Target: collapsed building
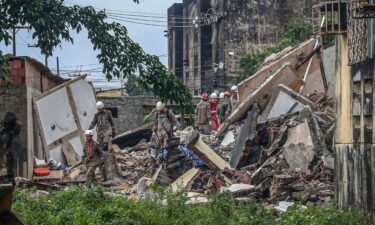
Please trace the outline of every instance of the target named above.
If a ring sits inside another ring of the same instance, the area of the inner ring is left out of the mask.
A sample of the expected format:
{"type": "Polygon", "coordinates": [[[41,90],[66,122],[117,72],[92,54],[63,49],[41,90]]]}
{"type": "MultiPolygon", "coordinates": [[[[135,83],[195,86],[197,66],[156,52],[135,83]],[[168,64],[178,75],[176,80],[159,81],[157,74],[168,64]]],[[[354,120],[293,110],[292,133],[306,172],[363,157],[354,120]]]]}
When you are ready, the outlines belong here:
{"type": "MultiPolygon", "coordinates": [[[[144,199],[153,195],[149,184],[157,183],[174,191],[185,190],[191,198],[189,203],[205,203],[210,193],[230,193],[239,201],[246,201],[250,199],[262,199],[271,205],[286,201],[292,202],[298,199],[316,204],[330,203],[334,196],[333,183],[333,139],[335,124],[334,102],[332,97],[331,84],[326,80],[331,80],[332,73],[327,74],[322,68],[321,46],[318,39],[311,39],[297,46],[286,48],[281,52],[268,58],[258,72],[238,85],[241,103],[237,109],[230,114],[215,135],[201,135],[191,127],[187,127],[182,131],[178,131],[174,134],[178,139],[168,150],[168,157],[160,159],[148,143],[151,137],[153,121],[118,135],[113,140],[115,157],[119,176],[115,179],[101,183],[110,190],[132,198],[144,199]]],[[[53,174],[45,177],[34,177],[34,181],[18,178],[18,185],[35,186],[42,188],[52,188],[73,183],[84,183],[85,166],[78,166],[68,172],[67,176],[53,174]]],[[[66,158],[72,151],[65,150],[58,141],[57,147],[70,167],[75,162],[67,162],[66,158]]],[[[62,86],[68,86],[77,82],[76,80],[62,86]]],[[[73,147],[74,155],[81,153],[73,147]]],[[[280,211],[284,210],[283,206],[278,206],[280,211]]],[[[48,152],[54,152],[53,147],[48,152]]],[[[69,137],[73,137],[74,131],[69,137]]]]}

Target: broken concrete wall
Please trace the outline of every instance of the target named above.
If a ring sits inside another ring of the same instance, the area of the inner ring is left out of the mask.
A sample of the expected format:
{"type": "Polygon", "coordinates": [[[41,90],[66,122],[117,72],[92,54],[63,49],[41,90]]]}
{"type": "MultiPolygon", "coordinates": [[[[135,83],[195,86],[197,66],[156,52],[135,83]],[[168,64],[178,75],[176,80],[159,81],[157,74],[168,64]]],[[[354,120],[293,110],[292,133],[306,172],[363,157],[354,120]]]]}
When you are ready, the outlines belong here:
{"type": "MultiPolygon", "coordinates": [[[[241,82],[238,86],[240,101],[243,102],[246,98],[248,96],[257,88],[275,71],[281,66],[285,63],[290,62],[292,69],[302,60],[297,56],[305,56],[309,54],[309,53],[313,51],[316,40],[315,39],[311,39],[295,47],[287,52],[279,59],[273,62],[268,63],[256,73],[247,79],[241,82]]],[[[305,72],[308,65],[306,63],[300,67],[296,72],[299,78],[303,78],[305,72]]],[[[310,69],[310,73],[314,73],[314,70],[310,69]]],[[[317,69],[315,66],[313,69],[317,69]]]]}
{"type": "Polygon", "coordinates": [[[42,137],[44,152],[47,160],[50,156],[57,161],[65,163],[68,161],[69,165],[74,161],[78,161],[82,153],[82,147],[84,143],[84,138],[83,131],[88,127],[97,111],[95,104],[96,102],[95,92],[91,84],[84,80],[85,76],[82,76],[58,86],[44,93],[40,96],[34,99],[35,115],[38,119],[38,127],[42,137]]]}

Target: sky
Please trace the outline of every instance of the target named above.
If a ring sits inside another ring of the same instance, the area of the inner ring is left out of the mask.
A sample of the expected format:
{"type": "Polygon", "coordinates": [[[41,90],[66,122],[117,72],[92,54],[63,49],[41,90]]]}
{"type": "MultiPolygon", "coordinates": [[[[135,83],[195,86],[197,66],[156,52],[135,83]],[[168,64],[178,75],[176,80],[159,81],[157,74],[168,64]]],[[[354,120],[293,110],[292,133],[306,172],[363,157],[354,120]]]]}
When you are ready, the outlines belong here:
{"type": "MultiPolygon", "coordinates": [[[[167,39],[164,35],[164,30],[166,30],[167,20],[166,16],[168,7],[177,2],[182,2],[182,0],[140,0],[139,5],[130,0],[67,0],[64,2],[68,5],[75,4],[85,6],[91,5],[95,8],[102,9],[118,14],[123,21],[124,17],[133,18],[134,22],[157,24],[166,26],[153,26],[137,24],[118,20],[116,22],[120,23],[126,26],[130,37],[142,47],[146,53],[159,56],[162,63],[167,66],[167,55],[168,51],[167,44],[167,39]],[[162,22],[152,22],[157,20],[162,22]]],[[[72,33],[74,40],[74,45],[70,43],[63,43],[62,46],[55,49],[53,57],[49,58],[48,63],[49,67],[55,72],[56,66],[56,57],[59,57],[61,74],[65,78],[69,78],[69,74],[73,74],[74,70],[95,70],[95,72],[90,72],[88,79],[93,82],[95,87],[104,89],[117,88],[121,87],[120,81],[116,78],[110,82],[106,81],[104,75],[99,71],[101,67],[96,58],[96,53],[93,49],[91,42],[87,39],[87,31],[83,31],[78,34],[72,33]]],[[[30,56],[44,63],[44,57],[38,48],[29,48],[27,44],[31,45],[37,43],[32,38],[30,33],[24,30],[19,30],[16,37],[17,51],[17,56],[30,56]]],[[[0,49],[5,53],[12,53],[12,46],[6,46],[2,43],[0,49]]],[[[109,22],[115,21],[110,19],[109,22]]]]}

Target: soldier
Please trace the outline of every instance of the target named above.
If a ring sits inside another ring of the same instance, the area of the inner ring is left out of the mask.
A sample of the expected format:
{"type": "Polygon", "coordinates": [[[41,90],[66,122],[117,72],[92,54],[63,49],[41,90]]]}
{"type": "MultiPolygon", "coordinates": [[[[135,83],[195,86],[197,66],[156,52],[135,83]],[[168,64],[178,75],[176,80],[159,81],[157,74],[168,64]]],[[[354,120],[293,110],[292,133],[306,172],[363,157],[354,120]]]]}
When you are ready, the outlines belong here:
{"type": "Polygon", "coordinates": [[[159,101],[156,106],[156,116],[155,123],[153,127],[153,135],[152,139],[154,139],[156,152],[157,154],[162,150],[161,152],[165,152],[164,150],[169,147],[167,142],[173,138],[173,125],[180,129],[180,124],[171,110],[168,110],[163,103],[159,101]]]}
{"type": "Polygon", "coordinates": [[[231,107],[232,111],[236,110],[239,105],[238,91],[238,87],[237,86],[233,86],[232,85],[231,90],[232,95],[230,100],[231,102],[231,107]]]}
{"type": "Polygon", "coordinates": [[[3,121],[0,122],[0,184],[10,183],[14,183],[14,166],[16,159],[16,157],[20,157],[22,155],[26,152],[21,152],[23,149],[19,141],[19,136],[21,129],[21,125],[17,121],[16,115],[12,112],[7,112],[4,117],[3,121]]]}
{"type": "Polygon", "coordinates": [[[211,114],[210,105],[208,102],[208,95],[209,94],[205,93],[201,95],[202,99],[198,104],[197,104],[195,113],[196,115],[196,125],[199,129],[199,130],[202,134],[206,134],[206,135],[210,134],[210,131],[209,126],[211,122],[211,114]]]}
{"type": "Polygon", "coordinates": [[[88,129],[91,130],[96,126],[97,126],[97,141],[103,151],[107,151],[109,149],[109,145],[111,141],[111,138],[115,136],[115,131],[113,119],[111,111],[105,110],[103,102],[100,101],[96,103],[96,104],[98,111],[95,115],[93,120],[88,129]]]}
{"type": "Polygon", "coordinates": [[[106,180],[104,171],[102,168],[103,159],[102,158],[102,153],[100,150],[99,144],[94,141],[93,138],[93,134],[94,134],[92,130],[86,130],[85,133],[86,142],[83,148],[83,153],[82,160],[86,165],[87,169],[86,176],[86,180],[87,184],[90,184],[96,181],[95,178],[95,170],[98,166],[101,169],[104,180],[106,180]]]}

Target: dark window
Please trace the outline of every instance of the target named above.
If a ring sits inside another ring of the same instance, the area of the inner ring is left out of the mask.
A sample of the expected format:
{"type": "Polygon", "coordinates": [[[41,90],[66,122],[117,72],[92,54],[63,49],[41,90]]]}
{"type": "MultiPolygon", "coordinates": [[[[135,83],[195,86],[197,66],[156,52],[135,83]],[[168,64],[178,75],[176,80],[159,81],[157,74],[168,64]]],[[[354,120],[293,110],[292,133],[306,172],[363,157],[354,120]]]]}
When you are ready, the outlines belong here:
{"type": "Polygon", "coordinates": [[[113,118],[118,118],[118,108],[106,108],[107,110],[111,111],[111,112],[113,116],[113,118]]]}

